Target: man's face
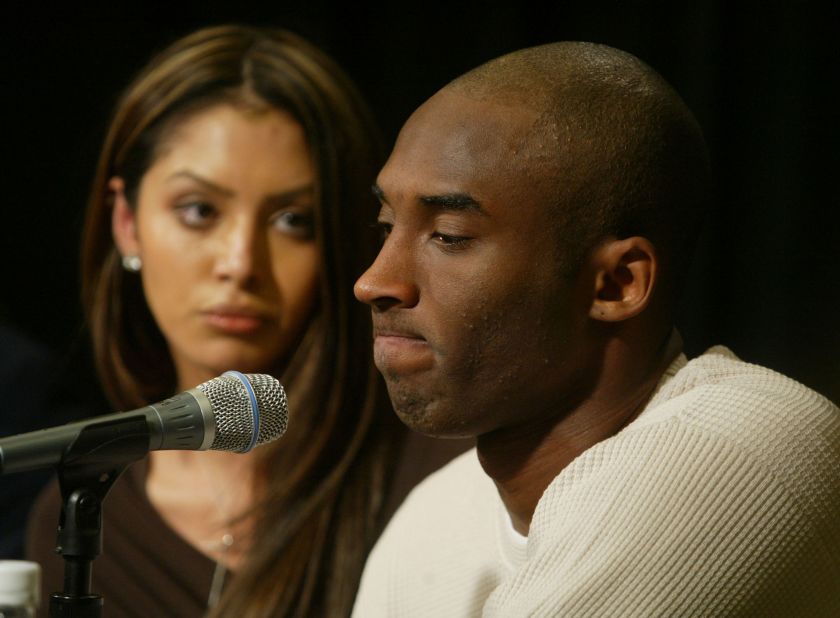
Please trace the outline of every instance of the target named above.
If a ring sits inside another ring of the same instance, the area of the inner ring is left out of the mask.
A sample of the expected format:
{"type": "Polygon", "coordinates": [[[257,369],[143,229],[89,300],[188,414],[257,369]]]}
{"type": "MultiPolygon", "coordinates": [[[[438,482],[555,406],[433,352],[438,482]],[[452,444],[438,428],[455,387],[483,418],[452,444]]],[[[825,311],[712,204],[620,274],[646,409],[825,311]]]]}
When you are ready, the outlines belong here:
{"type": "Polygon", "coordinates": [[[382,204],[379,219],[385,242],[375,262],[356,284],[356,298],[372,306],[375,360],[386,381],[395,410],[405,423],[417,431],[438,436],[474,436],[558,413],[565,399],[571,396],[580,364],[584,363],[582,342],[587,310],[585,288],[578,277],[569,277],[557,259],[559,235],[554,228],[544,184],[531,166],[524,137],[537,119],[530,111],[478,101],[444,91],[422,106],[405,125],[375,187],[382,204]]]}

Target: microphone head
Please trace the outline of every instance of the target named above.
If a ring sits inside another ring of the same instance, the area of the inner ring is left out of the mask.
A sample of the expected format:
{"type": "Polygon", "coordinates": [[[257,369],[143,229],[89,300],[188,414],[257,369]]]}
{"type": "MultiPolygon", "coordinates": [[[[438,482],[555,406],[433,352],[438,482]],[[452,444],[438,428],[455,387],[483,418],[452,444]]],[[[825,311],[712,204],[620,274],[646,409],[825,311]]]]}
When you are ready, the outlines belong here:
{"type": "Polygon", "coordinates": [[[213,450],[230,451],[244,453],[259,445],[272,441],[282,436],[286,429],[288,420],[287,397],[284,389],[277,379],[272,376],[263,374],[243,374],[231,371],[196,387],[205,394],[210,403],[215,423],[215,436],[209,448],[213,450]]]}

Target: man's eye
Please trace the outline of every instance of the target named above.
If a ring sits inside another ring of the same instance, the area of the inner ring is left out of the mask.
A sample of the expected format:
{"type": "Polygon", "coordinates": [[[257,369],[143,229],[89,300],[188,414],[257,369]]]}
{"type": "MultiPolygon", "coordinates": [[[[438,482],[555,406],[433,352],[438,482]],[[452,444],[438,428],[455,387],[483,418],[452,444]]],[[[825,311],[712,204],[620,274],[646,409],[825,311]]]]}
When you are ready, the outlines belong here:
{"type": "Polygon", "coordinates": [[[449,250],[454,250],[463,248],[473,239],[469,237],[451,235],[439,232],[433,232],[431,238],[449,250]]]}
{"type": "Polygon", "coordinates": [[[287,210],[275,214],[270,221],[272,226],[277,230],[283,233],[297,238],[306,239],[314,238],[315,232],[315,226],[314,217],[311,211],[303,212],[287,210]]]}
{"type": "Polygon", "coordinates": [[[199,228],[208,226],[217,217],[217,211],[213,206],[205,202],[190,202],[176,206],[175,211],[178,218],[181,222],[189,227],[194,227],[199,228]]]}
{"type": "Polygon", "coordinates": [[[393,226],[392,224],[384,221],[378,221],[372,225],[373,229],[377,231],[380,241],[384,242],[390,234],[392,230],[393,226]]]}

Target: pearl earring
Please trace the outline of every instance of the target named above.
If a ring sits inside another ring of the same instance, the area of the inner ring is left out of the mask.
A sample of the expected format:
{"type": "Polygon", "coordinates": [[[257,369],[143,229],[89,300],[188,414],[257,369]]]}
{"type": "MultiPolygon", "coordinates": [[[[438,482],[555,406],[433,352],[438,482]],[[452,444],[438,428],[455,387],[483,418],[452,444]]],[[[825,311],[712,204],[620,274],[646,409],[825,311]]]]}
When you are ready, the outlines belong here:
{"type": "Polygon", "coordinates": [[[122,265],[125,270],[131,272],[135,273],[140,271],[142,266],[142,262],[141,258],[137,255],[126,255],[122,257],[122,265]]]}

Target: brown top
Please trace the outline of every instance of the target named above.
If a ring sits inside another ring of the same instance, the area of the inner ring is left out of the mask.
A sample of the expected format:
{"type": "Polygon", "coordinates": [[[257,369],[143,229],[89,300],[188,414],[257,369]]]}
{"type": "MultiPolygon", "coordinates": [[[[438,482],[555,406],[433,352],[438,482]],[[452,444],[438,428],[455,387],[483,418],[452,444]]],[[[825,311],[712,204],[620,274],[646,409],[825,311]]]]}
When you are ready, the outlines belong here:
{"type": "MultiPolygon", "coordinates": [[[[104,617],[199,617],[205,614],[215,563],[184,541],[158,515],[145,494],[145,480],[148,468],[148,460],[141,460],[133,465],[117,480],[103,503],[103,553],[93,561],[93,592],[104,597],[104,617]]],[[[55,553],[57,523],[61,508],[60,492],[55,478],[40,495],[30,514],[27,532],[27,559],[39,562],[42,567],[42,598],[41,615],[48,615],[50,593],[63,590],[64,560],[55,553]]]]}
{"type": "MultiPolygon", "coordinates": [[[[145,485],[149,460],[144,459],[133,464],[115,483],[103,503],[103,553],[93,561],[93,592],[104,597],[104,618],[167,617],[187,618],[204,616],[215,566],[214,562],[187,543],[161,518],[146,496],[145,485]]],[[[29,515],[26,544],[27,559],[39,562],[43,568],[41,615],[48,615],[49,595],[63,589],[64,560],[55,553],[57,523],[61,508],[61,499],[57,481],[53,479],[41,494],[29,515]]],[[[437,440],[411,432],[397,461],[386,511],[389,516],[416,483],[454,457],[472,446],[473,440],[437,440]]]]}

